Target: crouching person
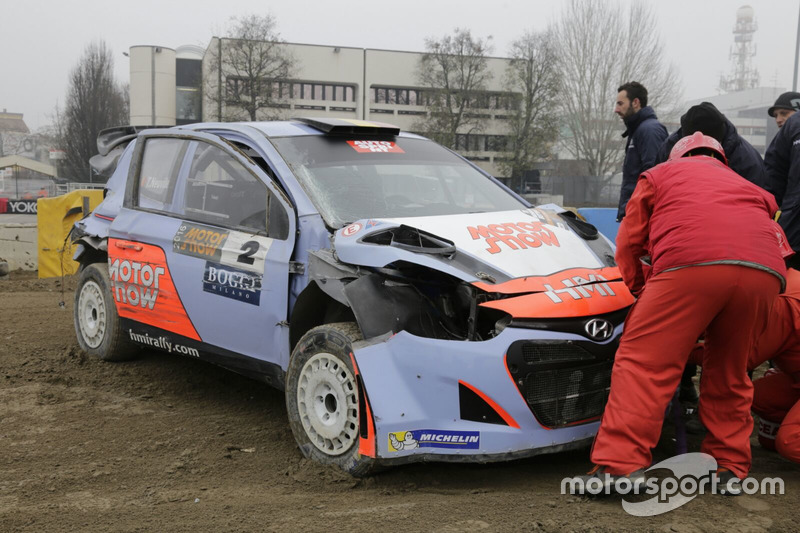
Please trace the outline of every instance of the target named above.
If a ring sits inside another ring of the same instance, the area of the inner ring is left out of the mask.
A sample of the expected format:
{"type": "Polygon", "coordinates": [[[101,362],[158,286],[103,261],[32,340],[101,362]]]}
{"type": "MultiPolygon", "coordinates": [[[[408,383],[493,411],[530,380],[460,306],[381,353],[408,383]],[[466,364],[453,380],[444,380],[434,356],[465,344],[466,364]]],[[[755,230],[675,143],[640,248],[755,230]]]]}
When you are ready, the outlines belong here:
{"type": "MultiPolygon", "coordinates": [[[[759,416],[758,438],[761,445],[769,450],[777,450],[784,457],[795,462],[800,462],[800,271],[787,268],[785,292],[778,296],[773,304],[766,324],[756,343],[756,347],[749,357],[748,372],[771,360],[775,367],[768,370],[763,377],[753,382],[754,389],[752,411],[759,416]]],[[[692,352],[689,359],[690,363],[701,365],[708,345],[704,342],[698,344],[692,352]]],[[[784,256],[792,255],[790,248],[784,256]]]]}
{"type": "Polygon", "coordinates": [[[784,457],[795,462],[800,462],[800,272],[788,268],[786,292],[777,298],[773,306],[767,326],[759,340],[756,351],[751,358],[750,367],[755,368],[768,359],[774,363],[775,368],[768,370],[764,377],[754,381],[754,396],[752,410],[760,417],[758,435],[759,441],[763,447],[775,450],[784,457]]]}
{"type": "Polygon", "coordinates": [[[677,142],[668,161],[641,174],[618,233],[616,259],[627,287],[639,298],[630,310],[612,371],[610,396],[590,455],[595,467],[584,479],[583,487],[594,477],[612,490],[617,477],[629,477],[634,485],[644,482],[644,471],[652,462],[652,450],[659,438],[665,411],[680,381],[685,364],[697,339],[705,332],[707,347],[704,353],[699,410],[702,423],[709,429],[701,450],[715,458],[720,468],[718,475],[723,484],[747,476],[751,461],[749,438],[752,430],[751,407],[753,388],[746,372],[748,357],[768,317],[771,304],[782,289],[786,272],[779,245],[784,233],[772,219],[778,208],[772,196],[729,169],[720,143],[698,132],[677,142]]]}

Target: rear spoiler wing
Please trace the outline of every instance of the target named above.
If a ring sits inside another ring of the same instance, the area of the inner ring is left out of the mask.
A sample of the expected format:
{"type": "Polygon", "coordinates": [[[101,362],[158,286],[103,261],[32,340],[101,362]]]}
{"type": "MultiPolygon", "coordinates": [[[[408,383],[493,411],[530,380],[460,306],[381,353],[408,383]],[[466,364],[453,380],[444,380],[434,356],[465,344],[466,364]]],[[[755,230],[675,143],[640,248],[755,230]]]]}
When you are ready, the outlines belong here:
{"type": "Polygon", "coordinates": [[[173,126],[136,126],[128,125],[109,128],[100,131],[97,138],[97,143],[98,153],[102,156],[106,156],[116,147],[132,140],[137,136],[139,132],[149,129],[168,127],[175,127],[173,126]]]}
{"type": "Polygon", "coordinates": [[[89,164],[100,177],[109,178],[115,169],[119,159],[128,143],[137,137],[140,132],[148,129],[170,127],[174,126],[134,126],[131,125],[108,128],[103,130],[98,134],[97,141],[98,153],[90,158],[89,164]]]}

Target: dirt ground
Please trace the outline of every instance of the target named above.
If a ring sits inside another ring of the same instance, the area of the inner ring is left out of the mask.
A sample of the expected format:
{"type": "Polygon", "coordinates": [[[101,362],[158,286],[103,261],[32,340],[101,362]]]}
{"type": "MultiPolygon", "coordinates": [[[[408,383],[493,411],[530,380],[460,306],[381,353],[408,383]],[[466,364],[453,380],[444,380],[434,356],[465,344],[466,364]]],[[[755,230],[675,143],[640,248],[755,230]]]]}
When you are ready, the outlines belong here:
{"type": "MultiPolygon", "coordinates": [[[[362,481],[302,459],[290,432],[282,393],[209,364],[153,351],[129,363],[105,363],[81,354],[75,339],[72,318],[74,279],[66,279],[63,297],[60,280],[37,280],[34,273],[13,272],[0,283],[0,531],[365,531],[369,530],[466,532],[477,531],[796,531],[800,505],[799,467],[761,449],[754,438],[753,477],[784,477],[785,495],[726,497],[706,494],[671,512],[656,517],[640,518],[627,515],[618,498],[584,499],[560,494],[560,479],[588,470],[588,450],[497,464],[418,464],[394,468],[362,481]]],[[[674,449],[666,429],[656,457],[665,458],[674,449]]],[[[700,442],[695,436],[689,446],[697,452],[700,442]]]]}

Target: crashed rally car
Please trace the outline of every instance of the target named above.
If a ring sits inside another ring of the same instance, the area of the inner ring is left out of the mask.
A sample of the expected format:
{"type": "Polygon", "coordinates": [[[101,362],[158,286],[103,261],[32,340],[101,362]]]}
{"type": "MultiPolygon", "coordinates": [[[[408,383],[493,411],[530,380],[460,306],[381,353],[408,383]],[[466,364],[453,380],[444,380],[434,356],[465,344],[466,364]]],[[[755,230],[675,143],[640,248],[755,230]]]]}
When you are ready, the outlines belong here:
{"type": "Polygon", "coordinates": [[[614,264],[612,244],[593,227],[556,206],[535,208],[468,161],[429,140],[385,124],[337,119],[300,119],[284,122],[200,124],[160,129],[115,128],[101,133],[96,165],[116,166],[101,205],[72,229],[81,271],[75,302],[75,325],[81,349],[108,361],[134,357],[138,349],[157,349],[212,362],[284,390],[291,428],[303,454],[322,463],[335,464],[354,475],[364,475],[377,465],[426,460],[490,462],[584,446],[594,436],[608,395],[612,363],[626,314],[633,301],[614,264]]]}

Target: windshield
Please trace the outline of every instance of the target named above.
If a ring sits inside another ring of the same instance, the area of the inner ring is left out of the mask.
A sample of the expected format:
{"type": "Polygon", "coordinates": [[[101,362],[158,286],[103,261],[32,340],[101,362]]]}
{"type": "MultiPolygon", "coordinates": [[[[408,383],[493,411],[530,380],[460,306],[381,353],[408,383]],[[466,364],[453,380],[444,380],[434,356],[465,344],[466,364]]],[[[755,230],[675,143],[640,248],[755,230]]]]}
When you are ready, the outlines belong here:
{"type": "Polygon", "coordinates": [[[294,173],[329,226],[337,228],[360,219],[371,218],[394,218],[459,214],[522,209],[525,205],[493,181],[447,150],[433,142],[420,139],[396,138],[391,141],[357,139],[318,135],[270,139],[294,173]]]}

